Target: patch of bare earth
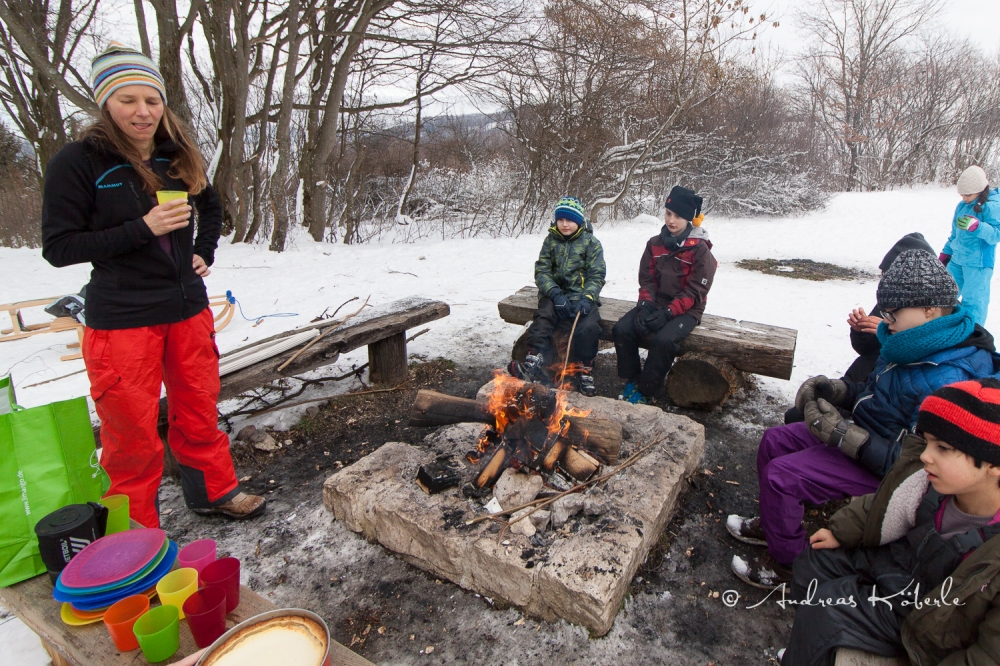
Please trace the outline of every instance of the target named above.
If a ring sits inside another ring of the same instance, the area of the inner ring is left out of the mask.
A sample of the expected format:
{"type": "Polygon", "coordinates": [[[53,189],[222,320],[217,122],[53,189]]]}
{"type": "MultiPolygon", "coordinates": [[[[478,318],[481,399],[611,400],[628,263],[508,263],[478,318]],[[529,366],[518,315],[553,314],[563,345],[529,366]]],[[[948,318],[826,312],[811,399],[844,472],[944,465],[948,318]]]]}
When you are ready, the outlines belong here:
{"type": "MultiPolygon", "coordinates": [[[[397,391],[335,398],[288,433],[274,433],[275,439],[290,442],[274,453],[262,453],[240,443],[233,448],[238,472],[246,489],[268,497],[269,512],[249,524],[200,518],[185,510],[176,481],[166,480],[162,491],[163,525],[170,537],[183,543],[199,538],[216,538],[220,553],[232,554],[243,561],[244,582],[282,607],[306,607],[325,617],[336,639],[374,662],[396,664],[437,663],[530,664],[543,663],[766,664],[787,639],[794,611],[780,608],[775,596],[751,610],[766,594],[737,581],[728,568],[732,555],[757,550],[730,539],[724,527],[728,513],[756,514],[757,483],[754,463],[757,444],[765,427],[779,424],[786,404],[752,388],[732,398],[723,409],[705,413],[663,407],[689,416],[706,426],[706,454],[699,471],[687,480],[674,518],[636,576],[611,632],[595,640],[581,627],[526,618],[519,611],[430,576],[338,524],[322,504],[321,489],[326,477],[391,440],[419,445],[431,429],[407,428],[407,412],[418,388],[429,388],[470,399],[493,375],[490,367],[457,367],[445,360],[412,365],[409,385],[397,391]],[[733,608],[724,604],[729,589],[740,596],[733,608]]],[[[598,356],[595,373],[600,395],[616,397],[620,389],[613,353],[598,356]]],[[[818,513],[808,520],[822,521],[818,513]]]]}
{"type": "Polygon", "coordinates": [[[736,263],[737,267],[771,275],[815,281],[838,280],[870,280],[875,279],[875,275],[865,271],[807,259],[788,259],[784,260],[770,259],[744,259],[736,263]]]}

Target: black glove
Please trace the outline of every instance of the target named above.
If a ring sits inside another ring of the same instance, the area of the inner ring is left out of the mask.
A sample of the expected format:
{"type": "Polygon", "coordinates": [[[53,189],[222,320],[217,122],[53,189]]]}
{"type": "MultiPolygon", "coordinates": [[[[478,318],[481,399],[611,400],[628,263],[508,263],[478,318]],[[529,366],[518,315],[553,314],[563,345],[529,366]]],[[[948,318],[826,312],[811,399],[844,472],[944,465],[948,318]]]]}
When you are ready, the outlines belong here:
{"type": "Polygon", "coordinates": [[[559,288],[553,288],[548,295],[554,306],[555,311],[559,319],[568,319],[574,316],[570,302],[559,288]]]}
{"type": "Polygon", "coordinates": [[[825,400],[836,407],[843,407],[847,399],[848,388],[846,383],[842,379],[830,380],[824,377],[820,377],[814,386],[815,397],[817,400],[821,398],[825,400]]]}
{"type": "Polygon", "coordinates": [[[655,333],[665,326],[667,322],[673,318],[673,315],[669,308],[657,308],[645,316],[644,321],[645,326],[651,333],[655,333]]]}
{"type": "Polygon", "coordinates": [[[574,314],[579,313],[583,317],[589,315],[592,310],[594,303],[589,297],[582,297],[573,304],[573,310],[574,314]]]}
{"type": "Polygon", "coordinates": [[[862,446],[868,442],[869,434],[865,429],[844,419],[836,408],[824,399],[820,399],[806,404],[804,410],[805,420],[811,433],[828,446],[836,447],[851,458],[856,459],[862,446]]]}
{"type": "Polygon", "coordinates": [[[645,319],[655,308],[654,304],[649,301],[641,301],[638,305],[638,311],[636,314],[634,321],[634,327],[636,331],[641,337],[645,337],[649,336],[651,332],[645,322],[645,319]]]}

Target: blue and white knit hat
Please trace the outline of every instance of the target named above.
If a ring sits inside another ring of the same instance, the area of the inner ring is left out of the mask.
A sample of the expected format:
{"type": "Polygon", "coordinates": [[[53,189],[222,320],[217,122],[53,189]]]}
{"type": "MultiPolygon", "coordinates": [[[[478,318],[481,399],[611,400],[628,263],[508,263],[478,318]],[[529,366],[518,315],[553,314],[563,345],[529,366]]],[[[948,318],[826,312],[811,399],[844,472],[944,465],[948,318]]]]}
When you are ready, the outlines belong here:
{"type": "Polygon", "coordinates": [[[554,216],[555,221],[562,219],[566,219],[571,221],[582,227],[585,225],[584,207],[581,201],[575,197],[566,196],[561,198],[556,204],[554,216]]]}
{"type": "Polygon", "coordinates": [[[103,107],[107,100],[116,89],[131,85],[143,85],[156,88],[166,104],[166,94],[163,78],[158,69],[151,59],[141,53],[112,40],[105,52],[98,55],[92,62],[91,79],[94,98],[99,107],[103,107]]]}

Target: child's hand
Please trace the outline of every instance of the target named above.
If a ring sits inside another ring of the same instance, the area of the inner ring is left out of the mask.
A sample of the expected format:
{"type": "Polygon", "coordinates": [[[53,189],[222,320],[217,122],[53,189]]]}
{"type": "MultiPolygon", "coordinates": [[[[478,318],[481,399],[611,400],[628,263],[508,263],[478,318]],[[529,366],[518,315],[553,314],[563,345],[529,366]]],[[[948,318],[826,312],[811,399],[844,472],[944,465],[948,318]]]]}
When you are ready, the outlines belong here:
{"type": "Polygon", "coordinates": [[[958,218],[956,221],[957,228],[971,232],[973,232],[979,227],[979,220],[973,216],[966,215],[958,218]]]}
{"type": "Polygon", "coordinates": [[[867,315],[863,308],[857,308],[848,315],[847,323],[853,330],[864,333],[876,333],[879,323],[881,323],[881,318],[873,315],[867,315]]]}
{"type": "Polygon", "coordinates": [[[840,543],[829,529],[824,528],[819,530],[809,538],[812,549],[831,549],[840,547],[840,543]]]}

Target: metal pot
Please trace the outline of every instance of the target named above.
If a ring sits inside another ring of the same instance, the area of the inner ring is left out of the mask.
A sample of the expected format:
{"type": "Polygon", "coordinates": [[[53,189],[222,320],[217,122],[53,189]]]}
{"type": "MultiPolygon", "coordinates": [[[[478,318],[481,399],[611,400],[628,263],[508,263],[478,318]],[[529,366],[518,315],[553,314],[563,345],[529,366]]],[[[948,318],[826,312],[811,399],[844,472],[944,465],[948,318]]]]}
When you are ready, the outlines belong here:
{"type": "Polygon", "coordinates": [[[328,626],[320,616],[308,610],[291,608],[293,609],[278,609],[266,612],[250,618],[228,630],[207,648],[197,662],[195,666],[203,666],[208,658],[234,635],[250,626],[276,618],[290,616],[299,616],[307,618],[317,623],[322,627],[325,634],[326,648],[323,659],[318,666],[331,666],[330,650],[331,638],[328,626]]]}

